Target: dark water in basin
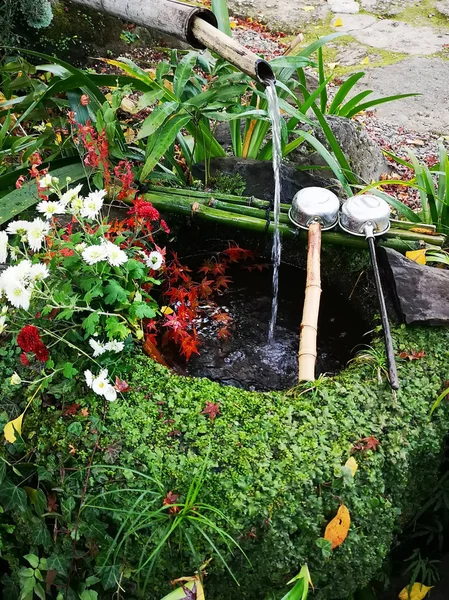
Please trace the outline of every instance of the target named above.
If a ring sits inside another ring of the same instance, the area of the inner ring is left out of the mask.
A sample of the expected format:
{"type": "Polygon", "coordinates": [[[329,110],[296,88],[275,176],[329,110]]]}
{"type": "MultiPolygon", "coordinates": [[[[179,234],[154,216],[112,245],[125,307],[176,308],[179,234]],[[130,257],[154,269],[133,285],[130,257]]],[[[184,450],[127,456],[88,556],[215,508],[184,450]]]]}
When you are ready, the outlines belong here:
{"type": "MultiPolygon", "coordinates": [[[[229,328],[231,335],[227,340],[219,340],[216,335],[216,328],[211,319],[207,319],[198,327],[201,343],[199,356],[193,355],[186,367],[187,373],[194,376],[205,377],[230,385],[250,390],[268,390],[287,389],[296,384],[298,371],[297,356],[299,344],[299,329],[302,313],[305,282],[305,272],[287,265],[281,265],[280,274],[278,319],[273,342],[269,343],[267,337],[271,314],[272,291],[271,286],[272,271],[254,272],[236,270],[232,273],[233,285],[218,301],[222,309],[226,310],[233,320],[229,328]]],[[[334,374],[344,368],[347,362],[353,355],[353,349],[358,344],[369,343],[369,338],[363,337],[369,326],[351,303],[334,288],[323,284],[318,333],[318,354],[316,375],[323,373],[334,374]]]]}

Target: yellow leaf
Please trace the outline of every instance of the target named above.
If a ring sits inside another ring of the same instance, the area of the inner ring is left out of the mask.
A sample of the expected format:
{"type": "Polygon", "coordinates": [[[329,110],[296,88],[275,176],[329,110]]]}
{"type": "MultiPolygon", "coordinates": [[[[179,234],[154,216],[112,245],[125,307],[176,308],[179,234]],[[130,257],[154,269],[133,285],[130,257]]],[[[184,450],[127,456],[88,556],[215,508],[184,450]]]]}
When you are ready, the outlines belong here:
{"type": "Polygon", "coordinates": [[[406,253],[406,257],[415,262],[418,264],[425,265],[426,263],[426,249],[424,249],[426,248],[412,251],[407,251],[406,253]]]}
{"type": "Polygon", "coordinates": [[[234,21],[230,21],[230,27],[231,29],[235,29],[237,25],[238,24],[234,21]]]}
{"type": "Polygon", "coordinates": [[[351,471],[353,477],[354,477],[356,472],[358,469],[358,465],[354,457],[351,457],[346,461],[345,466],[348,467],[351,471]]]}
{"type": "Polygon", "coordinates": [[[347,537],[351,521],[349,511],[345,505],[341,505],[337,513],[336,517],[329,522],[325,530],[324,539],[330,541],[333,549],[341,545],[347,537]]]}
{"type": "Polygon", "coordinates": [[[338,17],[333,24],[334,27],[341,27],[343,26],[343,22],[341,18],[339,17],[338,17]]]}
{"type": "Polygon", "coordinates": [[[301,7],[303,11],[309,12],[315,10],[315,7],[313,6],[308,5],[308,6],[301,7]]]}
{"type": "Polygon", "coordinates": [[[427,594],[432,588],[433,586],[429,587],[417,582],[412,585],[412,587],[408,586],[403,589],[399,594],[399,600],[423,600],[427,594]]]}
{"type": "Polygon", "coordinates": [[[337,67],[339,63],[335,62],[336,63],[327,63],[327,67],[332,70],[333,70],[337,67]]]}
{"type": "Polygon", "coordinates": [[[4,434],[5,438],[8,442],[13,443],[16,441],[16,432],[21,436],[22,428],[22,424],[25,411],[15,419],[7,423],[4,427],[4,434]]]}
{"type": "Polygon", "coordinates": [[[162,306],[161,309],[161,313],[165,315],[169,315],[174,313],[174,311],[168,306],[162,306]]]}
{"type": "Polygon", "coordinates": [[[368,56],[360,62],[362,63],[360,64],[367,65],[370,63],[369,56],[368,56]]]}

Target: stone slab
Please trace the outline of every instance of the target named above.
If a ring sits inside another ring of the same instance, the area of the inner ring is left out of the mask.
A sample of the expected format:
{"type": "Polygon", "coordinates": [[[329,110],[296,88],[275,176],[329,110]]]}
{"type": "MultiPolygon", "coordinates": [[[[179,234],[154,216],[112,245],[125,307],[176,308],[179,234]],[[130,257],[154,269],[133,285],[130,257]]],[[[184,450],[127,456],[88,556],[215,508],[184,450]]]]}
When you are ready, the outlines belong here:
{"type": "Polygon", "coordinates": [[[365,14],[349,15],[341,14],[337,14],[331,23],[334,30],[339,32],[346,33],[352,33],[352,31],[359,31],[364,30],[377,22],[377,18],[374,16],[365,14]],[[334,26],[336,21],[344,23],[342,25],[334,26]]]}
{"type": "Polygon", "coordinates": [[[449,62],[438,58],[413,57],[395,64],[366,70],[366,76],[359,82],[354,90],[354,94],[367,89],[374,90],[373,98],[392,95],[417,92],[422,95],[380,105],[375,109],[377,117],[383,122],[396,126],[401,126],[417,132],[432,132],[445,135],[449,135],[449,117],[447,87],[449,79],[449,62]]]}
{"type": "Polygon", "coordinates": [[[360,9],[359,3],[352,0],[329,0],[329,4],[331,11],[338,13],[347,14],[355,14],[359,13],[360,9]]]}
{"type": "Polygon", "coordinates": [[[435,5],[435,7],[438,11],[441,14],[445,16],[449,17],[449,0],[439,0],[435,5]]]}
{"type": "Polygon", "coordinates": [[[379,20],[363,30],[350,30],[351,35],[357,39],[361,43],[377,48],[399,53],[403,53],[413,55],[429,55],[441,51],[446,44],[449,44],[449,32],[435,29],[431,27],[415,27],[405,22],[390,20],[379,20]]]}
{"type": "Polygon", "coordinates": [[[399,305],[406,324],[437,325],[449,325],[449,271],[423,265],[419,265],[392,249],[385,249],[386,256],[393,278],[399,305]]]}
{"type": "Polygon", "coordinates": [[[421,3],[421,0],[360,0],[363,11],[364,10],[371,13],[384,16],[392,16],[401,13],[407,9],[415,6],[421,3]]]}

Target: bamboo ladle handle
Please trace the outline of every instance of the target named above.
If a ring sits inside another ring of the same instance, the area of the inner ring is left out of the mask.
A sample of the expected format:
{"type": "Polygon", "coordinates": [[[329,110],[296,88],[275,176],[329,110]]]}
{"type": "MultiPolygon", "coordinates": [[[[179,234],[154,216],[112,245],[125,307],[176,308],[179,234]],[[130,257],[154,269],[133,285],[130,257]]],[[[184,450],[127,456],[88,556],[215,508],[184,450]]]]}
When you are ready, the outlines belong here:
{"type": "Polygon", "coordinates": [[[317,331],[321,292],[320,262],[321,244],[321,224],[317,221],[309,224],[308,236],[307,276],[306,281],[305,296],[302,319],[300,331],[300,343],[298,356],[299,372],[299,381],[315,381],[315,367],[317,355],[317,331]]]}

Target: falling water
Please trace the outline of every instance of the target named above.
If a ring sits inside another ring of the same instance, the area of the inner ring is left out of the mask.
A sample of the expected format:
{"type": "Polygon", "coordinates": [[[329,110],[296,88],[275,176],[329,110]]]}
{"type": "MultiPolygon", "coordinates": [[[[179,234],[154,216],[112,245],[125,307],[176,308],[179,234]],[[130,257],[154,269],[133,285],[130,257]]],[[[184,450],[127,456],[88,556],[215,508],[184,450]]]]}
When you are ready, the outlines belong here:
{"type": "Polygon", "coordinates": [[[275,187],[274,194],[274,230],[272,252],[273,271],[272,298],[272,313],[269,328],[268,341],[272,342],[274,338],[274,332],[277,318],[278,304],[279,268],[281,256],[281,245],[279,229],[280,200],[281,186],[280,172],[281,162],[281,136],[280,113],[278,99],[275,84],[272,80],[266,88],[266,94],[268,102],[268,112],[272,125],[272,157],[275,187]]]}

